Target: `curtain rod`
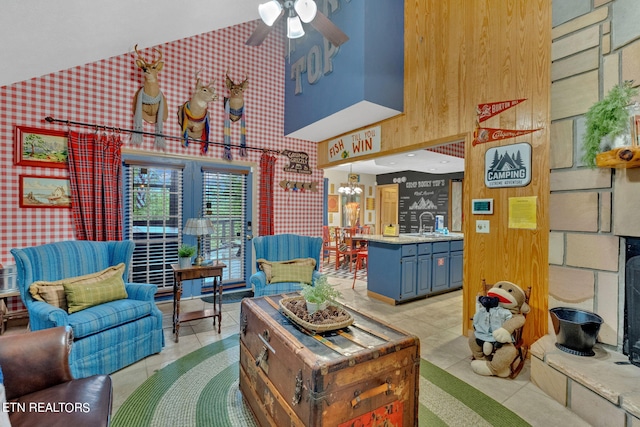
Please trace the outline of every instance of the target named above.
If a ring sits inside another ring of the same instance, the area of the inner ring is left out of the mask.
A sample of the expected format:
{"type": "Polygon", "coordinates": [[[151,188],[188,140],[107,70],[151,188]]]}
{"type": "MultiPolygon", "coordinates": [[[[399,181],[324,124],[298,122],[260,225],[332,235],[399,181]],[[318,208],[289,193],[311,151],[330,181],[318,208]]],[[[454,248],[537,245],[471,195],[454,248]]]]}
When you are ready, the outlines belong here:
{"type": "MultiPolygon", "coordinates": [[[[158,137],[162,137],[166,139],[180,140],[184,140],[184,137],[180,136],[167,135],[144,131],[101,125],[53,118],[53,117],[48,116],[43,119],[49,123],[57,123],[69,125],[82,126],[95,128],[97,130],[109,130],[117,132],[142,134],[143,135],[158,137]]],[[[244,148],[248,150],[252,150],[282,154],[281,151],[277,150],[251,147],[249,146],[243,147],[237,144],[226,144],[222,142],[212,141],[206,141],[199,139],[195,139],[189,138],[189,142],[215,144],[213,145],[228,146],[236,148],[244,148]]]]}

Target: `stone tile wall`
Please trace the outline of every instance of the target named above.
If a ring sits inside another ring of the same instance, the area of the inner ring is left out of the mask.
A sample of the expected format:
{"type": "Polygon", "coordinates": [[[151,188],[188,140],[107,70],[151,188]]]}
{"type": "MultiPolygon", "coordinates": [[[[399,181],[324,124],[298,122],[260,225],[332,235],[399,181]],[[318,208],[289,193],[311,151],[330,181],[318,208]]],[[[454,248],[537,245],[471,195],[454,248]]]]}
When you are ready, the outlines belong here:
{"type": "Polygon", "coordinates": [[[584,115],[590,106],[604,96],[612,86],[631,79],[640,84],[640,13],[636,0],[565,0],[553,2],[551,117],[551,142],[550,249],[549,308],[564,306],[580,308],[596,312],[606,320],[599,335],[602,342],[621,349],[624,305],[624,275],[623,260],[624,236],[640,236],[640,170],[588,169],[582,162],[582,136],[584,132],[584,115]]]}

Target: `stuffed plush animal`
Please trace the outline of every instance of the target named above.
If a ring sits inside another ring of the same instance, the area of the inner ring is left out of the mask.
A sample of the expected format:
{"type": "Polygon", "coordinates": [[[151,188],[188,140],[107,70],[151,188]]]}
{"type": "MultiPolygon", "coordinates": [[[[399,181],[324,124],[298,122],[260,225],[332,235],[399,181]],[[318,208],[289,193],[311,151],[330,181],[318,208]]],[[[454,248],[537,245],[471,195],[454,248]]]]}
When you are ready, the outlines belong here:
{"type": "Polygon", "coordinates": [[[473,320],[474,332],[469,339],[469,345],[474,359],[471,363],[472,370],[479,375],[505,377],[509,377],[511,362],[516,358],[517,350],[513,343],[513,332],[524,325],[525,321],[524,314],[528,313],[530,309],[526,301],[525,292],[515,284],[505,281],[499,281],[488,291],[486,296],[478,296],[476,310],[473,320]]]}

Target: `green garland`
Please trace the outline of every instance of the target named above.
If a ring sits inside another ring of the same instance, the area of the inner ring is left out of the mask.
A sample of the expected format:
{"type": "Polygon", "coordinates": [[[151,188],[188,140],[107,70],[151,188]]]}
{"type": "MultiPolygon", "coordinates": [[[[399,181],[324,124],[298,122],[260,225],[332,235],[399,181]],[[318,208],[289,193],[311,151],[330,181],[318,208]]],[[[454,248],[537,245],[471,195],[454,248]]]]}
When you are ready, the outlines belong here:
{"type": "Polygon", "coordinates": [[[608,135],[615,137],[626,131],[628,125],[629,115],[627,107],[631,102],[632,98],[638,95],[638,88],[632,87],[632,81],[625,81],[623,84],[613,87],[605,97],[591,106],[585,115],[586,119],[586,129],[583,141],[584,152],[583,161],[590,167],[595,167],[595,163],[596,155],[600,153],[601,139],[608,135]]]}

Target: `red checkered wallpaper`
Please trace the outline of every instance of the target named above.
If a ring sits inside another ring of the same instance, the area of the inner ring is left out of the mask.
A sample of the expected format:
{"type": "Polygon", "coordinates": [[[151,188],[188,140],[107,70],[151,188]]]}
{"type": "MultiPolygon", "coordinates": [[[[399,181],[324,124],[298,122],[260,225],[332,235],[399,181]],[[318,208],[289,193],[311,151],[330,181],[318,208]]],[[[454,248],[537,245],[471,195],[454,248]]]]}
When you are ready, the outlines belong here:
{"type": "Polygon", "coordinates": [[[442,154],[463,158],[465,157],[464,152],[464,141],[459,141],[461,142],[452,143],[427,149],[427,150],[442,154]]]}
{"type": "MultiPolygon", "coordinates": [[[[306,175],[284,172],[289,159],[280,155],[276,164],[275,233],[293,233],[320,236],[322,221],[322,171],[317,169],[316,143],[284,137],[284,99],[285,41],[275,33],[270,35],[260,47],[248,47],[244,43],[254,29],[256,23],[247,23],[225,29],[157,46],[163,53],[164,67],[159,76],[161,88],[168,101],[169,116],[164,125],[164,134],[177,135],[181,134],[177,121],[177,107],[188,100],[195,85],[194,73],[201,69],[200,78],[207,82],[214,80],[219,99],[209,105],[211,124],[210,140],[222,142],[224,114],[222,99],[227,93],[224,83],[226,71],[235,82],[248,77],[249,85],[245,92],[247,145],[266,149],[303,151],[309,154],[313,175],[306,175]],[[285,191],[276,184],[282,181],[318,181],[318,192],[285,191]]],[[[9,250],[14,247],[23,247],[75,238],[70,211],[65,209],[19,208],[19,175],[38,175],[50,177],[68,177],[68,170],[14,165],[14,129],[16,125],[65,130],[68,126],[43,122],[45,116],[129,129],[133,128],[132,101],[134,95],[143,82],[142,72],[134,65],[135,53],[125,54],[0,88],[0,157],[3,173],[0,183],[0,208],[2,212],[0,252],[0,264],[14,264],[9,250]]],[[[192,143],[185,149],[179,140],[168,140],[165,152],[153,148],[153,137],[145,137],[141,150],[147,151],[150,157],[156,154],[197,156],[222,162],[223,147],[211,145],[206,156],[200,156],[198,144],[192,143]]],[[[257,175],[261,151],[248,150],[248,158],[243,160],[255,163],[257,175]]],[[[240,144],[240,122],[231,124],[232,143],[240,144]]],[[[145,48],[142,52],[150,60],[156,52],[145,48]]],[[[125,148],[132,148],[128,135],[124,136],[125,148]]],[[[153,125],[145,123],[145,131],[154,132],[153,125]]],[[[91,132],[90,128],[74,127],[79,132],[91,132]]],[[[241,159],[233,149],[234,162],[241,159]]]]}

